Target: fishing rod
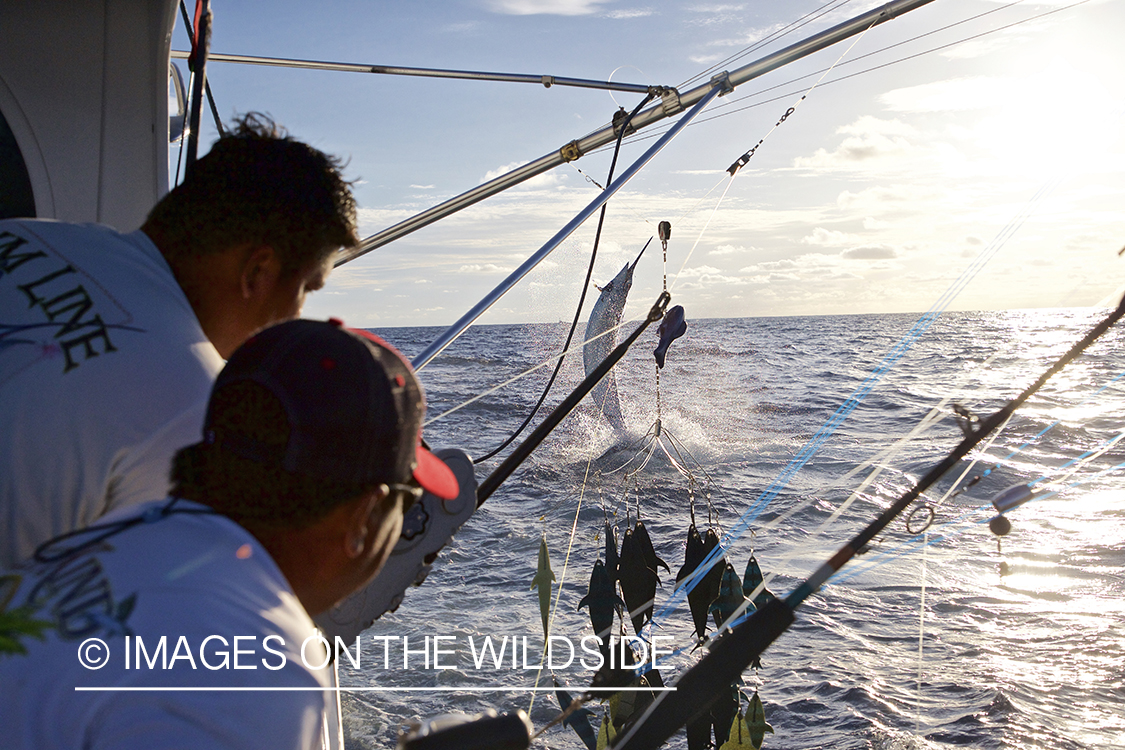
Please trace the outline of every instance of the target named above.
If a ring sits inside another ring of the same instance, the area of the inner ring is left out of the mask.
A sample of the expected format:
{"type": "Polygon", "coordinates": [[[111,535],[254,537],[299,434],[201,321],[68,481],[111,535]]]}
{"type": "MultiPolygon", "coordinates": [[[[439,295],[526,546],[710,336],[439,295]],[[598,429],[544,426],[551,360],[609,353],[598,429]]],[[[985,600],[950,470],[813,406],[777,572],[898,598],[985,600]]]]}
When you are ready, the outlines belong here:
{"type": "Polygon", "coordinates": [[[965,425],[965,437],[943,460],[928,471],[921,480],[846,544],[784,599],[775,599],[715,640],[707,654],[675,683],[676,690],[660,694],[636,723],[621,735],[613,747],[617,750],[656,750],[681,727],[699,717],[711,707],[752,662],[795,622],[795,610],[866,546],[923,493],[963,458],[982,440],[1006,420],[1054,375],[1079,355],[1125,315],[1124,297],[1115,310],[1055,362],[1029,387],[975,427],[965,425]]]}
{"type": "Polygon", "coordinates": [[[530,455],[555,428],[620,360],[639,336],[653,323],[661,319],[671,298],[667,292],[662,292],[646,317],[629,336],[614,349],[536,428],[479,486],[477,492],[477,508],[481,506],[495,491],[530,455]]]}
{"type": "MultiPolygon", "coordinates": [[[[631,124],[637,131],[679,113],[711,95],[715,87],[721,87],[724,94],[732,91],[738,86],[774,70],[929,3],[934,0],[892,0],[884,5],[857,16],[732,71],[716,74],[708,82],[682,93],[673,88],[663,90],[660,103],[640,113],[631,124]]],[[[556,150],[364,239],[358,246],[341,252],[335,265],[339,266],[489,197],[610,143],[617,138],[617,129],[611,125],[564,145],[556,150]]]]}
{"type": "Polygon", "coordinates": [[[187,145],[185,165],[185,179],[193,170],[197,157],[201,112],[204,95],[204,84],[206,80],[206,65],[211,34],[212,14],[210,7],[210,0],[197,0],[194,22],[192,45],[192,54],[189,62],[193,75],[187,145]]]}

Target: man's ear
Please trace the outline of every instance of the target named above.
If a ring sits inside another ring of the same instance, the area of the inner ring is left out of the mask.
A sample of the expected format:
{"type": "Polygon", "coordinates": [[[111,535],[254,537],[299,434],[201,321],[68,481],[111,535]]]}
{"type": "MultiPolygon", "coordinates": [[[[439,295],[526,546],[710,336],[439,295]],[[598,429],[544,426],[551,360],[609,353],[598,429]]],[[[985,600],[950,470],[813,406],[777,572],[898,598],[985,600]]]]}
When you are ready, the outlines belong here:
{"type": "Polygon", "coordinates": [[[389,490],[386,485],[379,485],[376,489],[357,499],[353,511],[347,517],[347,524],[344,539],[344,554],[350,559],[356,559],[362,556],[367,552],[366,548],[372,531],[372,524],[380,524],[383,519],[374,517],[380,505],[389,494],[389,490]]]}
{"type": "Polygon", "coordinates": [[[248,248],[240,270],[240,288],[243,299],[248,300],[261,298],[270,294],[281,275],[281,267],[280,260],[273,248],[267,245],[248,248]]]}

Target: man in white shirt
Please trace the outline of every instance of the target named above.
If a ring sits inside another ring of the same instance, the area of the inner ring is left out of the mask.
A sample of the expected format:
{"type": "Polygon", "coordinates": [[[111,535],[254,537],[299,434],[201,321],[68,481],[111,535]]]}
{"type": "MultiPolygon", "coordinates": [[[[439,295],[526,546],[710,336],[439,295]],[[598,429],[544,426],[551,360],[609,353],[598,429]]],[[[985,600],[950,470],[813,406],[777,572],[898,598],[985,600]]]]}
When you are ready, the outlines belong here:
{"type": "Polygon", "coordinates": [[[124,235],[107,227],[32,220],[0,221],[0,425],[0,568],[29,556],[37,545],[61,533],[85,527],[111,510],[166,496],[171,455],[199,438],[208,392],[223,362],[254,330],[298,316],[306,294],[322,286],[339,247],[355,245],[355,203],[335,159],[284,135],[265,119],[251,114],[196,163],[189,177],[160,201],[140,230],[124,235]]]}
{"type": "Polygon", "coordinates": [[[396,351],[372,335],[343,329],[338,322],[296,320],[258,332],[235,353],[217,378],[200,441],[175,455],[173,498],[112,513],[95,525],[42,545],[30,561],[0,576],[0,718],[4,748],[48,750],[70,748],[304,749],[321,746],[328,656],[310,618],[372,580],[400,535],[403,510],[426,490],[446,500],[458,496],[458,484],[450,469],[419,443],[425,396],[409,365],[396,351]]]}

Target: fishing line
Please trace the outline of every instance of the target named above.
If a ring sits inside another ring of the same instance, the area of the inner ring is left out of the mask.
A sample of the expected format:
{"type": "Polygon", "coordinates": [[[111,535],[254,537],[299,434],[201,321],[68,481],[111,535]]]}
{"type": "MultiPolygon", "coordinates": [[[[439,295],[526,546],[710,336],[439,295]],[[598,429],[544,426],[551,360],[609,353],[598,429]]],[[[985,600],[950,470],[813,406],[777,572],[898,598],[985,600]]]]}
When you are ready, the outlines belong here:
{"type": "MultiPolygon", "coordinates": [[[[1042,429],[1038,433],[1021,445],[1014,449],[1003,459],[995,463],[1003,465],[1030,446],[1046,433],[1062,422],[1062,416],[1042,429]]],[[[1106,383],[1096,391],[1081,401],[1075,404],[1073,408],[1080,408],[1100,395],[1113,384],[1125,376],[1124,370],[1106,383]]],[[[1045,474],[1029,484],[1033,485],[1046,478],[1045,474]]]]}
{"type": "MultiPolygon", "coordinates": [[[[775,518],[759,526],[760,531],[769,531],[780,526],[792,516],[817,502],[816,496],[842,485],[868,467],[877,464],[857,489],[823,522],[809,536],[819,535],[846,510],[879,473],[901,452],[910,441],[920,436],[945,416],[944,407],[954,396],[947,396],[930,410],[908,434],[900,438],[884,451],[876,454],[828,485],[819,488],[810,493],[810,499],[796,504],[775,518]]],[[[762,583],[745,596],[751,600],[758,596],[791,561],[812,546],[810,542],[800,549],[792,551],[774,565],[774,571],[764,576],[762,583]]],[[[992,356],[979,366],[986,367],[999,353],[992,356]]]]}
{"type": "Polygon", "coordinates": [[[684,581],[684,586],[675,588],[669,601],[661,610],[662,617],[676,609],[686,592],[694,588],[708,571],[745,532],[767,506],[789,483],[879,382],[913,346],[914,342],[926,332],[940,314],[989,261],[1024,222],[1038,202],[1050,192],[1057,180],[1050,180],[1038,190],[992,241],[947,289],[935,304],[919,318],[873,371],[786,465],[782,471],[749,506],[720,543],[684,581]]]}
{"type": "MultiPolygon", "coordinates": [[[[596,259],[608,204],[604,202],[601,207],[588,269],[573,320],[563,347],[564,351],[569,347],[578,324],[584,302],[590,283],[596,259]]],[[[561,369],[564,359],[560,357],[552,374],[537,402],[520,426],[505,440],[498,446],[481,457],[473,460],[473,465],[481,463],[495,456],[514,441],[528,425],[543,404],[561,369]]],[[[621,118],[620,127],[606,183],[612,183],[614,173],[623,139],[629,128],[631,121],[642,108],[653,98],[654,94],[650,92],[629,114],[621,118]]],[[[623,107],[619,112],[625,114],[623,107]]]]}
{"type": "Polygon", "coordinates": [[[877,19],[861,33],[858,34],[852,42],[841,54],[837,59],[812,86],[799,97],[776,122],[772,128],[749,150],[736,160],[727,170],[730,176],[726,187],[686,256],[672,284],[673,288],[686,267],[692,255],[708,229],[711,222],[724,200],[737,175],[774,131],[792,115],[800,105],[820,84],[824,77],[842,61],[876,23],[877,19]]]}
{"type": "MultiPolygon", "coordinates": [[[[922,541],[916,538],[905,541],[894,547],[882,552],[864,564],[835,578],[833,583],[838,584],[842,583],[913,553],[914,549],[938,543],[957,536],[969,530],[969,526],[978,526],[988,523],[991,516],[995,516],[995,509],[989,502],[972,508],[956,518],[937,527],[933,533],[941,532],[941,536],[922,541]],[[971,520],[978,515],[982,516],[977,520],[971,520]]],[[[1108,468],[1088,477],[1080,479],[1059,489],[1045,492],[1032,498],[1028,502],[1054,497],[1068,490],[1094,480],[1125,467],[1125,462],[1108,468]]]]}
{"type": "MultiPolygon", "coordinates": [[[[825,86],[846,80],[971,41],[1064,11],[1086,4],[1092,0],[1080,0],[1072,4],[1039,14],[977,34],[969,36],[888,62],[834,79],[825,81],[820,85],[825,86]]],[[[729,101],[723,111],[696,120],[691,125],[701,124],[767,104],[783,100],[801,92],[800,90],[787,92],[773,98],[738,108],[728,108],[731,104],[748,99],[770,90],[799,81],[817,74],[817,71],[729,101]]],[[[922,38],[936,32],[928,32],[911,39],[896,43],[859,57],[850,62],[857,61],[914,40],[922,38]]],[[[633,136],[630,141],[641,142],[661,135],[667,128],[658,128],[640,135],[633,136]]],[[[950,28],[1022,2],[1018,1],[978,15],[943,28],[950,28]]],[[[593,152],[603,150],[608,147],[603,147],[593,152]]]]}
{"type": "Polygon", "coordinates": [[[641,717],[617,743],[619,749],[656,748],[687,722],[706,711],[719,697],[719,693],[795,622],[795,611],[895,520],[915,500],[963,458],[1005,418],[1020,407],[1050,379],[1075,359],[1125,315],[1125,299],[1111,314],[1100,322],[1058,359],[1029,386],[984,420],[938,463],[931,467],[919,481],[842,547],[784,599],[774,600],[716,644],[698,663],[680,676],[675,685],[677,692],[660,694],[641,717]]]}
{"type": "MultiPolygon", "coordinates": [[[[869,465],[875,461],[888,461],[909,441],[933,424],[946,403],[954,397],[944,398],[908,435],[901,439],[884,454],[871,459],[831,484],[815,492],[820,493],[839,485],[856,473],[864,466],[869,465]]],[[[936,508],[941,506],[949,498],[963,492],[991,473],[992,467],[977,477],[965,488],[957,490],[958,486],[982,459],[1010,422],[1015,414],[1011,414],[990,437],[976,458],[974,458],[941,498],[932,505],[936,508]]],[[[870,475],[832,515],[812,532],[813,536],[820,534],[857,498],[859,494],[883,468],[879,467],[870,475]]],[[[1125,435],[1125,431],[1064,465],[1063,469],[1083,461],[1091,461],[1103,454],[1125,435]]],[[[796,513],[812,504],[815,500],[810,500],[795,506],[771,521],[761,526],[761,530],[771,530],[796,513]]],[[[1042,430],[1030,440],[1011,452],[1005,459],[993,462],[997,465],[1003,465],[1061,421],[1061,418],[1042,430]]],[[[1095,392],[1076,404],[1074,408],[1078,408],[1093,400],[1107,388],[1125,375],[1124,370],[1095,392]]],[[[763,582],[747,598],[752,599],[766,587],[778,573],[774,572],[764,577],[763,582]]],[[[798,550],[790,553],[775,566],[775,571],[783,568],[803,550],[798,550]]],[[[1003,353],[997,351],[979,366],[986,367],[1003,353]]],[[[863,573],[871,567],[858,567],[850,577],[863,573]]],[[[1048,477],[1044,475],[1027,484],[1031,486],[1048,477]]],[[[902,546],[919,546],[913,540],[902,546]]],[[[734,617],[738,616],[745,606],[735,612],[734,617]]],[[[923,548],[930,543],[923,540],[923,548]]],[[[1074,473],[1076,468],[1063,477],[1074,473]]],[[[928,526],[925,533],[929,533],[928,526]]]]}
{"type": "MultiPolygon", "coordinates": [[[[562,571],[559,578],[557,590],[548,621],[548,636],[552,630],[562,592],[566,579],[568,568],[579,516],[584,499],[590,465],[588,461],[585,475],[583,479],[570,533],[562,571]]],[[[534,686],[538,687],[539,682],[547,652],[546,646],[541,654],[534,686]]],[[[528,707],[528,713],[530,716],[536,695],[533,690],[528,707]]]]}
{"type": "Polygon", "coordinates": [[[625,326],[637,323],[639,319],[635,319],[617,325],[579,344],[579,346],[569,350],[562,350],[530,368],[467,400],[427,420],[422,426],[426,426],[468,406],[477,401],[547,366],[570,353],[576,352],[581,347],[602,337],[610,334],[625,326]]]}
{"type": "MultiPolygon", "coordinates": [[[[840,64],[841,67],[853,64],[890,50],[982,18],[991,14],[1005,10],[1025,2],[1025,0],[1015,0],[1009,3],[964,19],[880,48],[856,57],[840,64]]],[[[826,73],[830,68],[824,68],[789,80],[742,96],[730,99],[726,102],[727,106],[797,82],[821,73],[826,73]]],[[[970,40],[976,37],[970,37],[953,43],[956,44],[970,40]]]]}
{"type": "MultiPolygon", "coordinates": [[[[849,572],[836,577],[835,582],[841,583],[889,563],[912,552],[914,548],[928,546],[950,538],[968,530],[954,531],[960,526],[966,525],[973,516],[983,513],[985,517],[980,520],[971,522],[972,526],[988,522],[990,516],[995,515],[995,509],[989,502],[968,510],[960,516],[936,528],[935,533],[947,529],[953,529],[934,539],[925,539],[921,541],[916,537],[906,541],[893,548],[882,552],[865,564],[857,566],[849,572]]],[[[1035,496],[1028,501],[1047,499],[1087,482],[1094,480],[1125,466],[1124,462],[1054,490],[1049,490],[1035,496]]],[[[1104,442],[1098,447],[1069,462],[1060,468],[1065,468],[1085,459],[1092,460],[1103,455],[1125,436],[1125,429],[1104,442]]],[[[1066,473],[1065,477],[1073,475],[1074,471],[1066,473]]],[[[1051,484],[1056,484],[1060,480],[1053,480],[1051,484]]]]}
{"type": "MultiPolygon", "coordinates": [[[[940,536],[925,542],[924,546],[935,544],[957,537],[974,527],[987,524],[996,511],[990,502],[971,509],[956,519],[938,527],[934,533],[949,529],[940,536]],[[978,514],[982,516],[977,520],[971,520],[978,514]]],[[[912,539],[880,554],[865,564],[833,577],[832,585],[838,585],[893,562],[912,553],[914,549],[924,545],[916,539],[912,539]]],[[[1040,500],[1049,499],[1081,485],[1104,477],[1125,468],[1125,461],[1056,489],[1035,496],[1028,500],[1027,504],[1040,500]]]]}
{"type": "MultiPolygon", "coordinates": [[[[915,722],[915,733],[920,734],[923,689],[922,685],[924,658],[926,583],[930,528],[935,516],[935,509],[942,506],[949,497],[957,495],[954,491],[988,451],[1014,417],[1014,411],[998,428],[979,452],[941,498],[932,505],[920,505],[915,508],[930,508],[930,515],[922,534],[922,554],[919,571],[919,602],[915,722]]],[[[972,486],[978,481],[974,479],[965,489],[972,486]]],[[[908,532],[910,532],[908,516],[908,532]]]]}
{"type": "Polygon", "coordinates": [[[778,30],[766,36],[740,51],[713,65],[679,84],[676,88],[681,88],[706,77],[728,64],[736,61],[761,48],[770,42],[782,39],[802,27],[818,19],[832,10],[837,10],[852,0],[831,0],[829,2],[799,18],[778,30]]]}

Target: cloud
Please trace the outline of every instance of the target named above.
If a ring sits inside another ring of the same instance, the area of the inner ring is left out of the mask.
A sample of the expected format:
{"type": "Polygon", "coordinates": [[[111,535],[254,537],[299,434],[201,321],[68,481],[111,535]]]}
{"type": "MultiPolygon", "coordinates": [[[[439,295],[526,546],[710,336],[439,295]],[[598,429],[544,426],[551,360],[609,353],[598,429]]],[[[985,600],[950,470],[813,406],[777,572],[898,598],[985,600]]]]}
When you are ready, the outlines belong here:
{"type": "Polygon", "coordinates": [[[735,11],[740,11],[744,9],[744,5],[740,4],[704,4],[702,5],[689,6],[686,10],[697,13],[712,14],[725,13],[735,11]]]}
{"type": "MultiPolygon", "coordinates": [[[[515,187],[527,189],[540,189],[560,186],[567,180],[569,175],[565,172],[549,171],[524,181],[515,187]]],[[[513,162],[489,171],[484,175],[482,182],[486,182],[506,174],[523,165],[527,162],[513,162]]]]}
{"type": "Polygon", "coordinates": [[[836,202],[837,208],[868,215],[885,214],[889,211],[899,211],[921,205],[934,204],[944,196],[940,195],[940,191],[917,185],[903,184],[870,187],[858,192],[844,191],[839,194],[836,202]]]}
{"type": "Polygon", "coordinates": [[[735,276],[730,276],[718,268],[707,266],[698,266],[682,270],[676,279],[678,287],[683,290],[703,289],[717,284],[738,285],[744,285],[748,281],[735,276]]]}
{"type": "Polygon", "coordinates": [[[427,190],[434,189],[436,186],[432,184],[430,185],[412,184],[408,186],[413,189],[423,190],[427,190]]]}
{"type": "Polygon", "coordinates": [[[828,230],[818,226],[811,234],[801,239],[800,243],[818,246],[839,246],[853,244],[861,240],[857,236],[833,230],[828,230]]]}
{"type": "Polygon", "coordinates": [[[503,273],[507,274],[512,272],[515,268],[501,266],[491,263],[483,264],[469,264],[463,265],[458,269],[458,273],[479,273],[494,274],[503,273]]]}
{"type": "Polygon", "coordinates": [[[470,34],[476,32],[481,26],[480,22],[476,21],[466,21],[447,24],[441,28],[442,32],[456,34],[470,34]]]}
{"type": "Polygon", "coordinates": [[[841,257],[854,260],[857,259],[872,260],[892,259],[898,257],[897,252],[891,247],[884,245],[874,245],[853,248],[842,252],[841,257]]]}
{"type": "Polygon", "coordinates": [[[977,76],[957,78],[893,90],[883,94],[878,98],[887,109],[898,112],[944,112],[961,111],[993,107],[1008,100],[1012,89],[1012,81],[997,77],[977,76]]]}
{"type": "Polygon", "coordinates": [[[529,15],[542,14],[571,16],[592,14],[599,10],[598,6],[606,0],[493,0],[488,4],[494,12],[515,15],[529,15]]]}
{"type": "Polygon", "coordinates": [[[739,254],[748,252],[748,249],[742,246],[728,245],[721,245],[709,251],[707,255],[716,256],[721,256],[739,254]]]}
{"type": "Polygon", "coordinates": [[[884,120],[870,116],[863,116],[853,123],[840,128],[836,131],[847,136],[834,151],[820,148],[810,157],[798,157],[793,161],[796,168],[824,169],[853,168],[866,165],[891,166],[901,162],[901,158],[915,150],[908,137],[918,135],[916,130],[897,120],[884,120]]]}
{"type": "Polygon", "coordinates": [[[619,20],[651,16],[655,13],[652,9],[646,8],[637,8],[633,9],[623,9],[610,11],[604,14],[608,18],[619,20]]]}

